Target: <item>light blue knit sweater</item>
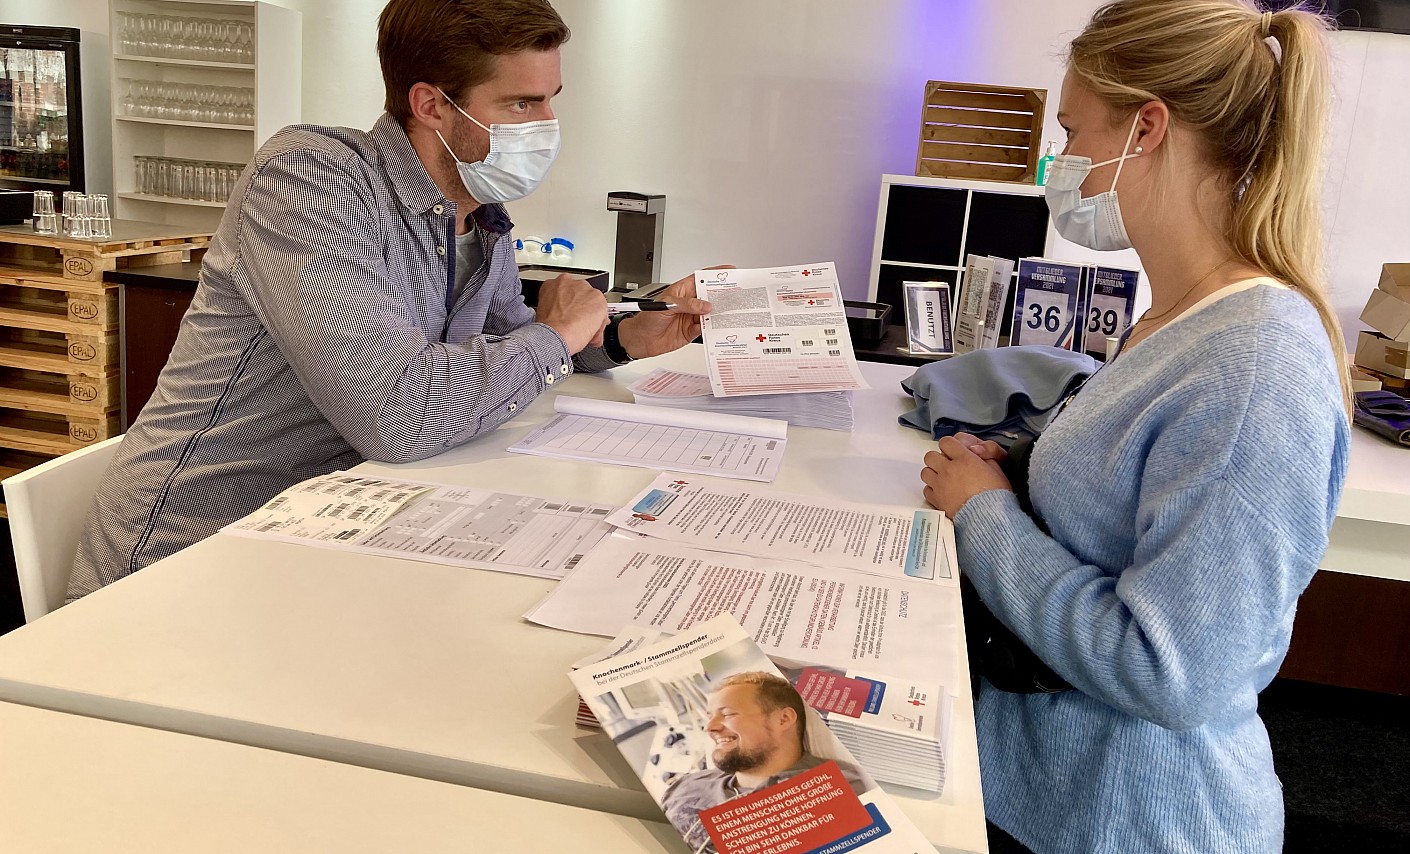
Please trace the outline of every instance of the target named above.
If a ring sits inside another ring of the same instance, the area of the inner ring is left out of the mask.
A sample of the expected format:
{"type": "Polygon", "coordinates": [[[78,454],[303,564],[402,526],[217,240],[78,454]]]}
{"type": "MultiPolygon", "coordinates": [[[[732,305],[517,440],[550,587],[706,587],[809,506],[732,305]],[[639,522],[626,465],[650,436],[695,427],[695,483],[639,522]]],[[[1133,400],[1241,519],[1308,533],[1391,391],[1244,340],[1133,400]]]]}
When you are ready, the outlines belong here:
{"type": "Polygon", "coordinates": [[[1233,294],[1160,330],[1094,375],[1036,443],[1029,486],[1035,507],[1054,535],[1045,537],[1021,511],[1012,493],[995,489],[969,499],[955,519],[960,565],[997,616],[1078,690],[1052,695],[1006,695],[984,682],[976,712],[985,805],[989,818],[1037,852],[1275,852],[1281,849],[1284,810],[1265,729],[1256,714],[1257,693],[1273,678],[1287,650],[1296,602],[1323,555],[1346,469],[1349,435],[1331,350],[1314,309],[1296,293],[1264,285],[1233,294]]]}

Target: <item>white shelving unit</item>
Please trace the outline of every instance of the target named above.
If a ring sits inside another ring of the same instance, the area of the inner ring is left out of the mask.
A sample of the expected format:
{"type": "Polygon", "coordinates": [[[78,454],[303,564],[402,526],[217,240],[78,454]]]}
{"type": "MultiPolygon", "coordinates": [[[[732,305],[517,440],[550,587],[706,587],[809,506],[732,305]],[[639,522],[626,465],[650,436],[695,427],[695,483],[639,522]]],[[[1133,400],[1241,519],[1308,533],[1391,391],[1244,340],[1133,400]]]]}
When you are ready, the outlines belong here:
{"type": "Polygon", "coordinates": [[[114,217],[214,229],[223,212],[225,202],[151,195],[139,192],[135,158],[146,156],[247,165],[260,145],[281,128],[301,120],[301,15],[296,11],[256,0],[110,0],[112,66],[114,217]],[[124,16],[134,14],[203,21],[236,21],[250,25],[253,62],[229,62],[135,54],[124,45],[124,16]],[[253,124],[193,121],[131,115],[131,81],[253,89],[253,124]]]}
{"type": "Polygon", "coordinates": [[[892,175],[882,177],[868,293],[870,300],[892,304],[891,323],[904,324],[899,283],[904,280],[949,282],[957,298],[967,253],[990,254],[1011,259],[1047,255],[1058,238],[1049,221],[1043,187],[1018,183],[892,175]]]}

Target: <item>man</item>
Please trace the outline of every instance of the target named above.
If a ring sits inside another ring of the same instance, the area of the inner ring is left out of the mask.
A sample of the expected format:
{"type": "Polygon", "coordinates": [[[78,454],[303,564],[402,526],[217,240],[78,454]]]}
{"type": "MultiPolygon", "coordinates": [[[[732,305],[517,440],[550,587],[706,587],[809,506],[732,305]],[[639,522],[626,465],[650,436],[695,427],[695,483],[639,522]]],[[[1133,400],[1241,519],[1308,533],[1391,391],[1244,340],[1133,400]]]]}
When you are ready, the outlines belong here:
{"type": "MultiPolygon", "coordinates": [[[[699,812],[778,783],[817,767],[827,761],[806,752],[806,710],[800,695],[787,680],[773,674],[755,671],[730,675],[716,684],[707,698],[705,731],[716,745],[710,757],[714,767],[684,775],[672,783],[662,798],[662,810],[694,851],[714,850],[708,834],[698,816],[699,812]]],[[[857,795],[875,786],[858,768],[838,760],[839,767],[857,795]]]]}
{"type": "Polygon", "coordinates": [[[309,126],[286,127],[264,145],[239,181],[204,262],[200,284],[155,392],[121,445],[96,498],[70,580],[68,599],[75,599],[208,536],[298,481],[370,459],[393,462],[423,459],[494,429],[574,370],[594,371],[675,349],[694,339],[708,304],[694,299],[689,276],[666,293],[680,306],[671,313],[644,313],[608,325],[604,296],[582,281],[563,277],[542,286],[536,313],[522,302],[504,203],[521,198],[539,185],[558,150],[558,129],[550,101],[561,89],[559,48],[570,32],[546,0],[392,0],[380,14],[378,42],[388,110],[369,132],[309,126]]]}

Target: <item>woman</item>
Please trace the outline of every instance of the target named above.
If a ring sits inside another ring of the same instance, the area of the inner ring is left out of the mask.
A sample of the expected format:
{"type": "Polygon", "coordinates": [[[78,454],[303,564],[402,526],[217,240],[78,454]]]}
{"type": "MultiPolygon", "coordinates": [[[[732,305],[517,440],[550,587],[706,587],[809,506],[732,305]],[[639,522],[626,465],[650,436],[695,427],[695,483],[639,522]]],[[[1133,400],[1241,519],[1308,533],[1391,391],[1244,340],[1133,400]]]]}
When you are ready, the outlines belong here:
{"type": "Polygon", "coordinates": [[[955,520],[961,567],[992,611],[1075,690],[1048,694],[1006,694],[984,682],[976,710],[987,815],[998,826],[1035,851],[1275,852],[1281,849],[1284,809],[1265,730],[1256,713],[1257,694],[1273,678],[1288,648],[1295,605],[1323,555],[1344,476],[1349,441],[1346,357],[1338,325],[1321,290],[1317,211],[1328,67],[1323,20],[1300,10],[1263,13],[1240,0],[1121,0],[1102,7],[1071,47],[1059,114],[1069,142],[1049,173],[1048,203],[1063,236],[1101,250],[1136,248],[1151,286],[1152,306],[1128,332],[1116,359],[1092,376],[1033,446],[1028,478],[1032,506],[1050,534],[1022,511],[998,465],[1003,450],[969,436],[943,439],[925,458],[925,499],[955,520]]]}

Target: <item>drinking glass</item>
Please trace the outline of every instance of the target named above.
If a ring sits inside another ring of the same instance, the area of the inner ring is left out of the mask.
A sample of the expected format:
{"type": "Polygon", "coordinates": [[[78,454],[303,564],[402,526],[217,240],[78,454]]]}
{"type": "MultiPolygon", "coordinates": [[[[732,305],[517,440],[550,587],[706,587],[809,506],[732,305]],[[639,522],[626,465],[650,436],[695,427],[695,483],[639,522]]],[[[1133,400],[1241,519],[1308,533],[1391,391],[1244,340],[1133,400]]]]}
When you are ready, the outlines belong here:
{"type": "Polygon", "coordinates": [[[33,218],[32,223],[33,231],[40,234],[55,234],[57,229],[53,195],[52,191],[40,190],[33,193],[33,218]]]}
{"type": "Polygon", "coordinates": [[[90,237],[88,206],[88,199],[84,194],[76,192],[65,192],[63,209],[64,223],[64,236],[81,239],[90,237]]]}
{"type": "Polygon", "coordinates": [[[103,194],[93,194],[88,197],[88,209],[90,228],[90,236],[94,238],[112,238],[112,225],[109,210],[109,201],[107,196],[103,194]]]}

